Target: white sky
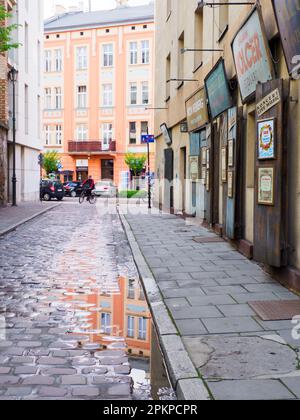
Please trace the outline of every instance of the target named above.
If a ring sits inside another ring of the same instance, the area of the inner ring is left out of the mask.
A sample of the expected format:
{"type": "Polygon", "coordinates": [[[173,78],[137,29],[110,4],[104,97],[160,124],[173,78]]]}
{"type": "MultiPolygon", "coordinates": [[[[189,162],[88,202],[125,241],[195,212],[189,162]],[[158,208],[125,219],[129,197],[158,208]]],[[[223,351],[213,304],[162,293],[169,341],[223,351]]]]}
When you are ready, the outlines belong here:
{"type": "MultiPolygon", "coordinates": [[[[89,0],[44,0],[44,14],[45,18],[51,17],[54,13],[54,7],[56,4],[65,6],[67,8],[70,6],[77,6],[82,1],[87,9],[88,7],[89,0]]],[[[91,0],[92,6],[92,10],[96,10],[113,9],[116,4],[115,0],[91,0]]],[[[150,0],[129,0],[129,5],[134,6],[148,4],[150,0]]]]}

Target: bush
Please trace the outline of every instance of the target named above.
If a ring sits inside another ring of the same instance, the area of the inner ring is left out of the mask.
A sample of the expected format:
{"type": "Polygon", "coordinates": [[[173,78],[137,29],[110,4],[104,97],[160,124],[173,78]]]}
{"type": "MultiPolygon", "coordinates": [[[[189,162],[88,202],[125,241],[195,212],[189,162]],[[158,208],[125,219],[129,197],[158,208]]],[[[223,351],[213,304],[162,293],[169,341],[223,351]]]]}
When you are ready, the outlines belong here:
{"type": "Polygon", "coordinates": [[[148,193],[147,192],[143,190],[137,191],[127,190],[129,191],[120,191],[119,193],[119,197],[122,198],[126,198],[130,199],[133,198],[135,199],[146,198],[148,193]]]}

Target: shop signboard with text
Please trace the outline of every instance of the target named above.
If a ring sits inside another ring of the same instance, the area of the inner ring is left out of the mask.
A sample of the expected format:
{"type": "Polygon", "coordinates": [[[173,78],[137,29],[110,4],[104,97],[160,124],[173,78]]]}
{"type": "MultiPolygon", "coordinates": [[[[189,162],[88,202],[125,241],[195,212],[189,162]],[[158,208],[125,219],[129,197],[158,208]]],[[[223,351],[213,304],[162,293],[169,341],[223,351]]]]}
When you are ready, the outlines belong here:
{"type": "Polygon", "coordinates": [[[209,122],[209,119],[207,105],[207,100],[204,87],[199,90],[192,96],[186,101],[186,110],[188,127],[188,131],[191,132],[198,130],[209,122]]]}
{"type": "Polygon", "coordinates": [[[264,83],[273,79],[274,73],[273,67],[271,59],[271,55],[266,36],[260,9],[255,7],[235,36],[232,43],[232,49],[242,100],[245,103],[253,99],[256,91],[257,83],[264,83]]]}

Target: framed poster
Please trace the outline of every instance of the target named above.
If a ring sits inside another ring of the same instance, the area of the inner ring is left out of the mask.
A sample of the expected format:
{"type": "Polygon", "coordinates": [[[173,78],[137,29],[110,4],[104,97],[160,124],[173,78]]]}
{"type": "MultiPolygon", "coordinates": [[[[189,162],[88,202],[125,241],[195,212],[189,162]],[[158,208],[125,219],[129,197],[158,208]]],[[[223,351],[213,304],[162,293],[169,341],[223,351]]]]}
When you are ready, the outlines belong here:
{"type": "Polygon", "coordinates": [[[199,179],[199,157],[197,156],[192,156],[194,157],[190,157],[190,179],[195,182],[196,181],[199,179]]]}
{"type": "Polygon", "coordinates": [[[275,206],[274,205],[274,168],[259,168],[258,173],[258,204],[263,205],[275,206]]]}
{"type": "Polygon", "coordinates": [[[201,179],[202,178],[203,185],[206,185],[206,179],[207,175],[206,173],[206,169],[204,166],[202,169],[201,179]]]}
{"type": "Polygon", "coordinates": [[[207,150],[204,146],[201,150],[201,155],[202,153],[201,159],[203,167],[204,166],[206,166],[207,162],[207,150]]]}
{"type": "Polygon", "coordinates": [[[206,172],[206,191],[209,192],[210,190],[210,172],[208,169],[206,172]]]}
{"type": "Polygon", "coordinates": [[[258,160],[276,159],[275,150],[275,143],[276,139],[275,136],[276,118],[271,119],[263,120],[258,121],[258,160]]]}
{"type": "Polygon", "coordinates": [[[208,147],[206,150],[206,165],[207,169],[210,169],[210,150],[208,147]]]}
{"type": "Polygon", "coordinates": [[[221,154],[221,163],[222,167],[221,170],[222,182],[225,183],[227,182],[227,147],[222,147],[221,154]]]}
{"type": "Polygon", "coordinates": [[[234,140],[232,139],[231,138],[228,142],[228,165],[231,169],[234,165],[234,140]]]}
{"type": "Polygon", "coordinates": [[[234,194],[234,184],[233,179],[234,181],[234,175],[233,171],[228,171],[228,198],[233,198],[234,194]]]}

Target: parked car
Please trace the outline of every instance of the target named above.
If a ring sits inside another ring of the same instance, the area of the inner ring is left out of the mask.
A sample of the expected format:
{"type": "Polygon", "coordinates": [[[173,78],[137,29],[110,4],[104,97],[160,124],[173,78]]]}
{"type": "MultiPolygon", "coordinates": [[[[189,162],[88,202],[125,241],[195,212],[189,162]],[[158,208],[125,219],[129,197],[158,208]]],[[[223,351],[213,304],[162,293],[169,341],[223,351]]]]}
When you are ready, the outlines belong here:
{"type": "Polygon", "coordinates": [[[114,185],[113,181],[100,181],[95,184],[95,188],[94,193],[96,196],[103,197],[116,197],[118,192],[116,185],[114,185]]]}
{"type": "Polygon", "coordinates": [[[80,182],[69,182],[64,184],[65,195],[69,197],[74,197],[72,198],[79,197],[82,191],[82,183],[80,182]]]}
{"type": "Polygon", "coordinates": [[[62,201],[65,195],[63,184],[59,181],[46,180],[42,180],[40,184],[40,194],[41,200],[47,201],[51,201],[51,199],[57,199],[58,201],[62,201]]]}

